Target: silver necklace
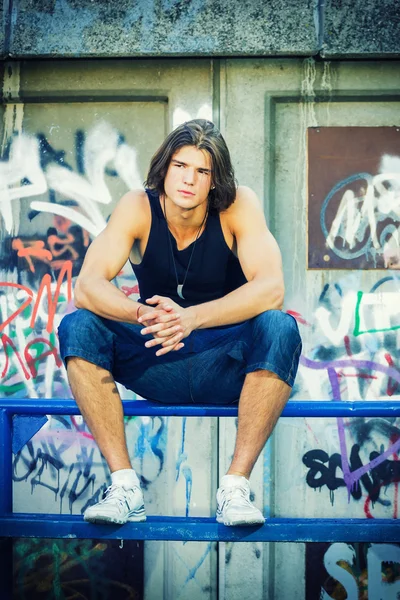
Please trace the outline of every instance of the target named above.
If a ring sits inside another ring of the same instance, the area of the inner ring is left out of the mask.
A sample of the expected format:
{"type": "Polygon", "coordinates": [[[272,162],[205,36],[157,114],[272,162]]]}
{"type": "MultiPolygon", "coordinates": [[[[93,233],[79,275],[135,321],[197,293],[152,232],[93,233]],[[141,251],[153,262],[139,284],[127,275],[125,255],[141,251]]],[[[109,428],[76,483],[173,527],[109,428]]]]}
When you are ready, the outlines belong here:
{"type": "Polygon", "coordinates": [[[208,215],[208,207],[202,222],[198,230],[196,235],[186,271],[182,285],[179,282],[175,260],[172,245],[171,239],[171,235],[168,222],[166,213],[165,196],[163,197],[164,213],[164,217],[166,222],[167,228],[167,235],[169,243],[174,269],[177,285],[177,295],[182,299],[186,299],[183,295],[183,288],[185,284],[188,273],[192,259],[195,247],[201,231],[206,220],[208,215]]]}

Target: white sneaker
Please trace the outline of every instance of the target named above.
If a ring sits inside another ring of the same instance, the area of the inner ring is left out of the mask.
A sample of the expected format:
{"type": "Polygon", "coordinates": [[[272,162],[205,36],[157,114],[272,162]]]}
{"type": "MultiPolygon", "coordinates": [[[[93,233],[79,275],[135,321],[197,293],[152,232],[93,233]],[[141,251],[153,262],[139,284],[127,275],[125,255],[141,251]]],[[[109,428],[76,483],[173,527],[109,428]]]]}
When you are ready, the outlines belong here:
{"type": "Polygon", "coordinates": [[[253,505],[250,500],[250,488],[248,480],[244,477],[235,475],[226,475],[221,480],[221,485],[217,491],[217,506],[216,519],[218,523],[223,523],[225,526],[250,525],[264,524],[265,520],[260,510],[253,505]]]}
{"type": "Polygon", "coordinates": [[[127,489],[118,485],[111,485],[105,490],[103,499],[97,503],[87,508],[84,514],[84,520],[93,523],[101,524],[108,523],[124,524],[127,522],[138,522],[146,520],[142,490],[137,486],[127,489]]]}

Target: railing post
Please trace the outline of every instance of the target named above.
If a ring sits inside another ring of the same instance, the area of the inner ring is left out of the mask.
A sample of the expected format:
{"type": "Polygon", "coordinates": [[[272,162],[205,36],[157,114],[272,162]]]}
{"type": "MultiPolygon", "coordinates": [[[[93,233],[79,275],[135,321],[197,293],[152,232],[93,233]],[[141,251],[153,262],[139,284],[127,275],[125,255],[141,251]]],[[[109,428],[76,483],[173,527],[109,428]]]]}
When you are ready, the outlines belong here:
{"type": "Polygon", "coordinates": [[[12,494],[12,423],[10,413],[5,409],[0,409],[0,516],[6,516],[11,513],[13,509],[12,494]]]}
{"type": "MultiPolygon", "coordinates": [[[[6,516],[12,513],[13,508],[12,495],[12,418],[7,409],[0,409],[0,516],[6,516]]],[[[13,565],[12,560],[13,542],[12,538],[8,539],[1,539],[2,532],[0,526],[0,572],[2,595],[4,600],[13,598],[13,565]]]]}

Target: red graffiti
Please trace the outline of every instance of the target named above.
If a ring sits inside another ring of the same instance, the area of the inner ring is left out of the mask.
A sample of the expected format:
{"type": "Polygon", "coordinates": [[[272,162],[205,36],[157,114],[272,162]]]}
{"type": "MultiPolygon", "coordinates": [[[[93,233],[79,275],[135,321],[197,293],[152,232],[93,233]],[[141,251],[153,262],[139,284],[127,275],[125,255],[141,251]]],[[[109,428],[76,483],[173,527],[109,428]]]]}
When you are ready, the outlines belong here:
{"type": "Polygon", "coordinates": [[[49,274],[45,274],[40,285],[31,318],[30,327],[33,329],[44,290],[47,290],[48,316],[46,330],[49,334],[53,331],[54,318],[60,293],[60,289],[65,275],[67,275],[67,300],[71,302],[72,296],[72,261],[65,261],[58,276],[56,288],[53,299],[51,292],[51,278],[49,274]]]}
{"type": "MultiPolygon", "coordinates": [[[[386,392],[388,396],[391,396],[398,390],[399,384],[398,382],[394,381],[390,378],[389,378],[386,392]]],[[[391,356],[389,353],[385,353],[384,357],[390,367],[396,368],[396,365],[395,365],[391,356]]]]}
{"type": "MultiPolygon", "coordinates": [[[[48,316],[46,329],[49,334],[53,329],[54,318],[60,293],[61,286],[63,282],[65,275],[67,276],[67,297],[68,303],[72,298],[72,261],[65,261],[59,273],[55,292],[53,298],[51,292],[51,277],[48,273],[44,275],[39,288],[34,306],[30,323],[30,328],[34,327],[42,296],[45,290],[47,291],[48,312],[48,316]]],[[[17,316],[27,308],[33,302],[33,291],[28,287],[18,284],[10,282],[0,282],[0,287],[8,287],[26,292],[29,297],[22,303],[20,307],[11,314],[0,326],[0,331],[4,330],[4,328],[15,320],[17,316]]]]}
{"type": "Polygon", "coordinates": [[[121,288],[125,295],[129,297],[130,295],[139,293],[139,289],[138,285],[136,285],[132,287],[125,286],[121,286],[123,287],[121,288]]]}
{"type": "Polygon", "coordinates": [[[31,272],[35,273],[35,268],[33,263],[32,258],[35,258],[43,261],[48,264],[52,259],[52,253],[45,248],[45,244],[43,241],[39,240],[22,241],[20,238],[15,238],[12,242],[12,249],[17,251],[18,257],[26,259],[29,266],[31,272]]]}
{"type": "Polygon", "coordinates": [[[25,348],[24,353],[24,357],[29,370],[28,371],[23,361],[17,348],[12,340],[6,334],[2,334],[0,338],[2,343],[6,362],[3,370],[1,374],[1,378],[5,378],[8,372],[10,365],[10,356],[7,352],[7,345],[11,348],[23,371],[26,380],[37,377],[38,371],[36,364],[43,359],[51,355],[54,357],[57,367],[61,367],[62,362],[57,349],[49,340],[40,337],[30,341],[25,348]],[[49,349],[33,357],[30,349],[34,346],[40,343],[47,345],[49,349]]]}
{"type": "Polygon", "coordinates": [[[377,379],[377,376],[373,376],[373,375],[359,373],[351,374],[346,374],[341,371],[337,373],[338,378],[339,377],[356,377],[362,379],[377,379]]]}
{"type": "Polygon", "coordinates": [[[56,348],[50,341],[44,338],[38,338],[28,343],[25,349],[24,354],[25,359],[31,374],[33,378],[37,377],[38,371],[36,365],[39,361],[49,356],[49,355],[53,355],[58,368],[62,366],[62,361],[56,348]],[[49,348],[49,349],[33,357],[30,351],[31,348],[38,343],[46,344],[49,348]]]}
{"type": "MultiPolygon", "coordinates": [[[[75,241],[75,237],[71,233],[67,233],[65,237],[60,237],[54,234],[48,236],[47,240],[53,257],[59,257],[68,252],[70,253],[72,261],[79,259],[79,254],[72,245],[75,241]]],[[[56,269],[61,268],[64,262],[59,260],[55,261],[53,259],[52,263],[52,267],[56,269]]]]}
{"type": "MultiPolygon", "coordinates": [[[[72,221],[62,216],[58,215],[54,215],[54,220],[53,218],[54,226],[57,231],[65,235],[70,234],[69,230],[73,223],[72,221]]],[[[83,243],[84,247],[88,247],[90,243],[90,238],[88,232],[84,229],[82,229],[83,243]]],[[[49,238],[50,240],[50,235],[49,238]]]]}
{"type": "Polygon", "coordinates": [[[23,302],[23,303],[17,310],[12,313],[13,314],[0,325],[0,332],[18,316],[22,312],[30,305],[33,299],[33,293],[31,289],[25,286],[18,284],[10,282],[0,282],[0,287],[8,287],[25,291],[28,294],[29,298],[23,302]]]}
{"type": "MultiPolygon", "coordinates": [[[[393,513],[393,519],[398,519],[398,488],[399,482],[394,480],[394,490],[393,513]]],[[[370,510],[370,506],[371,500],[370,495],[368,494],[365,501],[364,506],[364,512],[366,517],[370,519],[374,519],[374,518],[370,510]]],[[[392,445],[399,439],[399,435],[395,433],[390,438],[390,444],[392,445]]],[[[393,452],[393,457],[394,461],[398,461],[399,459],[397,452],[393,452]]],[[[378,487],[382,487],[385,484],[381,483],[378,487]]]]}
{"type": "MultiPolygon", "coordinates": [[[[49,334],[53,332],[54,321],[62,285],[66,277],[67,281],[67,301],[70,302],[72,298],[72,261],[66,261],[60,271],[57,280],[54,296],[51,291],[51,285],[52,281],[49,273],[43,276],[35,301],[33,291],[29,288],[16,283],[0,282],[0,288],[5,287],[24,291],[28,297],[0,326],[0,332],[8,325],[14,322],[18,315],[34,302],[33,310],[30,321],[30,328],[34,328],[41,303],[43,295],[47,293],[47,319],[46,330],[49,334]]],[[[43,337],[32,339],[26,346],[24,352],[24,356],[28,370],[13,340],[7,335],[3,333],[0,338],[3,347],[5,359],[5,365],[0,378],[4,378],[8,372],[10,365],[10,352],[7,352],[7,347],[11,349],[19,363],[27,380],[31,378],[37,377],[38,371],[37,364],[43,359],[51,355],[53,356],[57,367],[61,367],[62,363],[57,349],[50,341],[43,337]],[[44,351],[40,352],[33,347],[40,343],[48,346],[44,351]],[[36,354],[31,354],[34,349],[36,354]]]]}
{"type": "Polygon", "coordinates": [[[287,310],[286,313],[294,317],[296,320],[298,322],[305,325],[310,326],[310,323],[307,322],[301,315],[301,314],[295,311],[289,310],[287,310]]]}
{"type": "Polygon", "coordinates": [[[30,379],[30,376],[24,364],[14,343],[6,334],[2,334],[0,338],[1,342],[2,342],[5,358],[6,359],[5,366],[2,373],[1,372],[1,377],[4,378],[8,372],[9,364],[9,356],[6,349],[7,345],[12,349],[24,373],[26,380],[30,379]]]}
{"type": "Polygon", "coordinates": [[[75,428],[75,429],[82,437],[94,440],[94,436],[89,433],[81,429],[76,421],[76,418],[73,416],[71,416],[71,421],[75,428]]]}
{"type": "Polygon", "coordinates": [[[344,344],[346,351],[347,354],[350,358],[352,355],[352,353],[351,349],[349,336],[345,335],[347,336],[344,336],[344,344]]]}

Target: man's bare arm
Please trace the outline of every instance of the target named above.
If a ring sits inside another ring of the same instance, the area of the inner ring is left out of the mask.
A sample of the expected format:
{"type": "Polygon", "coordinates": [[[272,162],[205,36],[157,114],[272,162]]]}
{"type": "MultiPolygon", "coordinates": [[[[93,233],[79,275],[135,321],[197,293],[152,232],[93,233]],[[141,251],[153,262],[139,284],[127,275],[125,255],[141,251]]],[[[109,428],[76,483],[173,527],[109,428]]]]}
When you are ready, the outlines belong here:
{"type": "Polygon", "coordinates": [[[87,251],[83,265],[75,286],[75,304],[77,308],[85,308],[98,315],[113,320],[129,323],[137,323],[137,311],[140,306],[140,315],[146,315],[150,323],[157,324],[162,341],[167,342],[167,347],[162,353],[182,349],[183,326],[180,321],[180,317],[167,305],[162,308],[146,306],[130,299],[111,282],[115,278],[127,261],[134,242],[141,237],[148,221],[146,211],[150,210],[145,191],[133,191],[126,194],[121,199],[112,214],[106,228],[93,242],[87,251]]]}
{"type": "MultiPolygon", "coordinates": [[[[117,275],[128,259],[132,246],[136,239],[140,237],[145,226],[146,218],[145,203],[147,202],[145,192],[141,191],[132,191],[123,196],[114,210],[105,229],[92,243],[87,251],[83,265],[75,287],[75,304],[77,308],[85,308],[99,315],[113,320],[131,323],[136,323],[137,308],[142,305],[130,299],[111,282],[117,275]]],[[[153,310],[149,307],[143,307],[140,313],[153,310]]]]}
{"type": "Polygon", "coordinates": [[[142,192],[128,192],[119,202],[113,212],[106,227],[91,244],[88,250],[74,290],[76,308],[85,308],[100,316],[119,321],[135,322],[138,303],[131,300],[111,282],[127,261],[134,241],[140,235],[142,192]]]}
{"type": "Polygon", "coordinates": [[[255,193],[248,188],[240,187],[237,198],[232,208],[230,219],[232,233],[236,239],[240,264],[248,282],[220,299],[188,308],[194,314],[195,328],[204,328],[237,323],[255,316],[267,310],[282,308],[284,296],[284,286],[281,255],[277,242],[267,227],[261,205],[255,193]]]}

